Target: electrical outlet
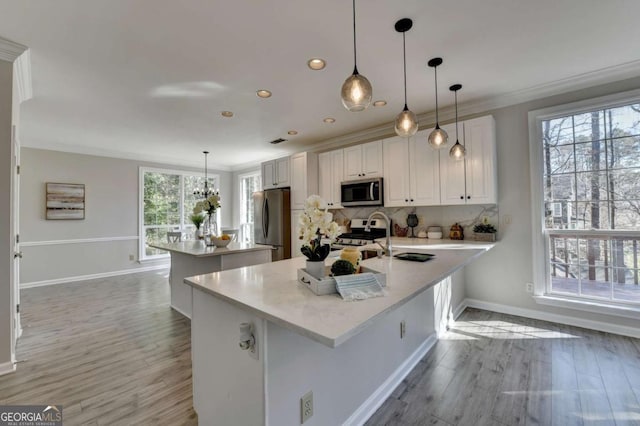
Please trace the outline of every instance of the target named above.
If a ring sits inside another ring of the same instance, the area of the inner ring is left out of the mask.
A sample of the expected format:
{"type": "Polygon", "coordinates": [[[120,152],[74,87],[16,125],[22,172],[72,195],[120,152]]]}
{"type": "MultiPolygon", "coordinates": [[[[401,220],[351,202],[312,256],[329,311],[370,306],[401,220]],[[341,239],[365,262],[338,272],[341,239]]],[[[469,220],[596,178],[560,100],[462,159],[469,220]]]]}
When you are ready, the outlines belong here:
{"type": "Polygon", "coordinates": [[[406,333],[406,321],[404,320],[402,320],[400,324],[400,335],[401,339],[405,337],[406,333]]]}
{"type": "Polygon", "coordinates": [[[533,293],[534,291],[534,284],[529,282],[530,283],[526,283],[526,292],[529,293],[533,293]]]}
{"type": "Polygon", "coordinates": [[[313,413],[313,395],[312,391],[307,392],[300,400],[301,404],[301,424],[305,423],[308,419],[312,417],[313,413]]]}
{"type": "Polygon", "coordinates": [[[508,214],[505,214],[503,217],[503,224],[506,225],[507,225],[511,224],[512,220],[512,216],[508,214]]]}
{"type": "Polygon", "coordinates": [[[129,260],[131,261],[135,261],[135,256],[134,254],[130,254],[129,256],[129,260]]]}

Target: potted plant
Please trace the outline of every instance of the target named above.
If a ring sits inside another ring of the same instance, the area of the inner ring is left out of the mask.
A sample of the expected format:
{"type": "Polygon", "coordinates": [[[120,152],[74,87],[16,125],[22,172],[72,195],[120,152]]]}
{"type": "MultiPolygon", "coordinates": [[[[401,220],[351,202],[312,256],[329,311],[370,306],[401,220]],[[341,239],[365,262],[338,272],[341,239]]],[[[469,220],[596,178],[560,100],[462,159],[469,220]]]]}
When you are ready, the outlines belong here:
{"type": "Polygon", "coordinates": [[[212,219],[217,209],[221,207],[219,194],[215,193],[215,194],[210,195],[205,199],[197,202],[193,210],[194,215],[200,214],[204,216],[204,228],[203,232],[205,240],[208,245],[213,245],[208,243],[210,235],[217,235],[217,224],[212,219]]]}
{"type": "Polygon", "coordinates": [[[473,230],[474,234],[474,239],[478,241],[496,242],[496,237],[497,229],[492,225],[488,223],[481,223],[483,224],[478,224],[474,226],[473,230]]]}
{"type": "Polygon", "coordinates": [[[321,209],[321,206],[326,205],[323,199],[317,195],[312,195],[305,200],[305,208],[300,216],[298,230],[298,237],[302,242],[301,252],[307,257],[306,269],[308,273],[318,278],[323,278],[325,268],[324,261],[329,254],[330,250],[330,244],[338,236],[340,232],[338,224],[332,220],[334,216],[325,209],[321,209]]]}
{"type": "Polygon", "coordinates": [[[190,219],[196,228],[195,235],[195,239],[203,239],[203,235],[200,231],[201,226],[203,223],[205,219],[205,215],[201,213],[194,213],[190,215],[190,219]]]}

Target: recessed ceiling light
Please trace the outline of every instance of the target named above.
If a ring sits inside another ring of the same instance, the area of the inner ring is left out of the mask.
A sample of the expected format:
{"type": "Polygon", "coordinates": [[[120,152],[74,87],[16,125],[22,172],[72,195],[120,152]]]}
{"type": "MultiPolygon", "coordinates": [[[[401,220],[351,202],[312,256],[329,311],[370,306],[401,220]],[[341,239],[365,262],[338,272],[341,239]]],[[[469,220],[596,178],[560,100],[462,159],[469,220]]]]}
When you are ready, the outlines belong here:
{"type": "Polygon", "coordinates": [[[270,90],[262,89],[261,89],[256,92],[258,97],[263,98],[268,98],[272,96],[272,92],[268,91],[270,90]]]}
{"type": "Polygon", "coordinates": [[[287,134],[292,135],[296,135],[299,133],[295,130],[291,130],[287,132],[289,133],[287,134]]]}
{"type": "Polygon", "coordinates": [[[330,124],[335,122],[336,121],[335,119],[331,117],[328,117],[323,120],[325,123],[329,123],[330,124]]]}
{"type": "Polygon", "coordinates": [[[378,100],[374,102],[373,101],[373,106],[376,107],[384,106],[388,104],[387,103],[385,100],[378,100]]]}
{"type": "Polygon", "coordinates": [[[223,111],[222,110],[221,115],[224,117],[228,118],[233,117],[234,113],[230,111],[223,111]]]}
{"type": "Polygon", "coordinates": [[[312,58],[307,63],[309,68],[313,70],[321,70],[325,68],[326,64],[326,63],[323,59],[319,58],[312,58]]]}

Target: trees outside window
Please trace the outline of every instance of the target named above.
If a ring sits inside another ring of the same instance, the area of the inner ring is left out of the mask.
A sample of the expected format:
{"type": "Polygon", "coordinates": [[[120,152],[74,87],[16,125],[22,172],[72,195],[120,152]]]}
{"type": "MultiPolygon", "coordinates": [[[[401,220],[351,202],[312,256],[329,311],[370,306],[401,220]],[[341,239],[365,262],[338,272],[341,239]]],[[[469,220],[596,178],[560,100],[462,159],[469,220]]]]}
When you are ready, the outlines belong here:
{"type": "Polygon", "coordinates": [[[548,277],[547,292],[627,303],[640,303],[638,247],[640,232],[640,103],[632,102],[548,118],[540,121],[543,167],[544,232],[547,241],[548,277]]]}
{"type": "Polygon", "coordinates": [[[261,189],[261,176],[260,171],[244,174],[239,176],[239,184],[240,192],[239,196],[240,202],[240,231],[239,240],[245,242],[252,242],[254,238],[253,234],[254,224],[254,212],[252,194],[261,189]]]}
{"type": "MultiPolygon", "coordinates": [[[[167,231],[182,231],[186,239],[192,236],[195,228],[189,219],[193,208],[199,198],[192,193],[197,189],[204,187],[204,176],[196,173],[158,169],[140,168],[141,211],[140,242],[140,259],[145,260],[168,256],[165,251],[149,247],[146,243],[155,242],[167,242],[167,231]]],[[[208,184],[210,188],[218,188],[218,175],[209,175],[208,184]]]]}

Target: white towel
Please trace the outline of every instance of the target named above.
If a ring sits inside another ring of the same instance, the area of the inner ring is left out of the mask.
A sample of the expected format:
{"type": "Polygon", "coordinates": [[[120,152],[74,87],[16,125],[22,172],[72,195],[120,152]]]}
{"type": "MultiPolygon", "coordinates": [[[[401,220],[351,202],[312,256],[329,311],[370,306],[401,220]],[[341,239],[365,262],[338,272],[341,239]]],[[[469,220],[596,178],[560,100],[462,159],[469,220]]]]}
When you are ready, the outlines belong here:
{"type": "Polygon", "coordinates": [[[385,295],[381,285],[378,281],[376,275],[372,273],[363,273],[361,274],[357,274],[337,276],[333,277],[336,281],[336,288],[337,290],[344,300],[349,301],[362,300],[374,297],[380,297],[385,295]]]}

